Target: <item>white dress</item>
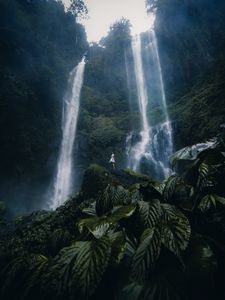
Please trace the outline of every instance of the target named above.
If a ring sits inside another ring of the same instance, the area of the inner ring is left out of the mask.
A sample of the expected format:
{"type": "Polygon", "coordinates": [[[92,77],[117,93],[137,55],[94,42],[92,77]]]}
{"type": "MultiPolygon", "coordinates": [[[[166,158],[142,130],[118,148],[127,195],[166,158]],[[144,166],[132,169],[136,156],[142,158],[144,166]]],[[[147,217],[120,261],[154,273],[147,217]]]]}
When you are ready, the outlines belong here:
{"type": "Polygon", "coordinates": [[[112,154],[109,162],[111,163],[115,163],[115,159],[114,154],[112,154]]]}

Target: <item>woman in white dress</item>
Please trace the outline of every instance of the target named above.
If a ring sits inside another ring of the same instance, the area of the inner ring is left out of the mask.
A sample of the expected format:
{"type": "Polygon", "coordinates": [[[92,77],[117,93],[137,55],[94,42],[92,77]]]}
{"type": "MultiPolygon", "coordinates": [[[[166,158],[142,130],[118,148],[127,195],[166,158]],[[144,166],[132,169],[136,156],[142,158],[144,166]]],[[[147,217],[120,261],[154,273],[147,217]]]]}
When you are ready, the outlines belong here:
{"type": "Polygon", "coordinates": [[[112,151],[111,157],[109,161],[109,163],[111,163],[114,170],[115,168],[115,156],[113,152],[112,151]]]}

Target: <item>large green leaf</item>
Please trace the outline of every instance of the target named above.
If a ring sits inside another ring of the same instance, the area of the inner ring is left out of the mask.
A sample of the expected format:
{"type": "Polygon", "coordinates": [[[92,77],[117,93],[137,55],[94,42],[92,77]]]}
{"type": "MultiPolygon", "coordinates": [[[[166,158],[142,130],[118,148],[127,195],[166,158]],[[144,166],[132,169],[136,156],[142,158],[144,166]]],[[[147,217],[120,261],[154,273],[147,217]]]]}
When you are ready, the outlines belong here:
{"type": "Polygon", "coordinates": [[[166,184],[164,180],[163,182],[158,182],[154,183],[154,188],[162,195],[166,184]]]}
{"type": "Polygon", "coordinates": [[[129,193],[130,192],[123,187],[124,186],[119,185],[114,187],[113,200],[113,204],[114,206],[125,205],[129,204],[131,201],[129,193]]]}
{"type": "Polygon", "coordinates": [[[83,213],[91,216],[96,216],[96,201],[92,203],[87,207],[85,207],[82,211],[83,213]]]}
{"type": "Polygon", "coordinates": [[[96,201],[96,212],[98,216],[104,215],[105,214],[109,212],[113,207],[113,196],[114,188],[111,186],[109,185],[101,192],[96,201]]]}
{"type": "MultiPolygon", "coordinates": [[[[214,200],[213,196],[211,200],[211,195],[207,195],[203,197],[200,202],[198,206],[198,207],[202,212],[206,212],[207,211],[211,208],[213,203],[212,200],[212,199],[214,200]]],[[[214,206],[215,208],[215,205],[214,206]]]]}
{"type": "Polygon", "coordinates": [[[130,204],[132,205],[129,205],[117,207],[114,208],[112,214],[108,216],[109,220],[111,220],[112,223],[116,223],[122,219],[126,218],[130,218],[128,217],[132,216],[136,209],[136,206],[134,204],[130,204]]]}
{"type": "Polygon", "coordinates": [[[150,202],[140,201],[139,201],[137,205],[137,211],[136,218],[137,223],[136,225],[141,227],[143,229],[147,228],[151,228],[155,226],[159,222],[162,215],[162,212],[159,200],[155,199],[150,202]]]}
{"type": "Polygon", "coordinates": [[[138,189],[132,189],[130,192],[130,199],[131,203],[136,203],[144,199],[143,198],[143,197],[138,189]]]}
{"type": "Polygon", "coordinates": [[[179,150],[170,156],[169,161],[173,168],[179,160],[196,160],[199,154],[207,149],[212,149],[216,147],[218,143],[217,144],[217,139],[213,139],[204,143],[200,143],[192,146],[189,146],[179,150]]]}
{"type": "Polygon", "coordinates": [[[124,257],[126,249],[126,236],[124,232],[122,231],[118,231],[120,232],[109,232],[107,236],[109,237],[111,243],[112,249],[111,257],[110,261],[110,265],[118,265],[124,257]]]}
{"type": "Polygon", "coordinates": [[[166,201],[169,201],[173,195],[174,192],[177,185],[182,183],[183,181],[180,177],[176,176],[170,176],[167,180],[165,184],[165,186],[163,192],[163,196],[166,201]]]}
{"type": "Polygon", "coordinates": [[[79,249],[77,250],[77,254],[73,269],[74,273],[74,282],[76,286],[76,289],[79,295],[84,299],[88,299],[94,292],[102,278],[108,264],[110,258],[111,250],[111,243],[107,237],[103,237],[103,238],[96,240],[79,243],[79,249]]]}
{"type": "Polygon", "coordinates": [[[33,292],[36,292],[35,288],[39,289],[41,288],[41,284],[43,275],[47,270],[49,263],[49,259],[46,257],[42,255],[34,255],[31,257],[30,264],[30,273],[28,282],[26,284],[25,288],[23,292],[23,299],[30,299],[32,296],[33,292]]]}
{"type": "MultiPolygon", "coordinates": [[[[55,259],[51,270],[50,271],[53,275],[57,273],[57,278],[56,285],[58,285],[59,295],[64,296],[71,298],[75,293],[78,297],[78,299],[86,299],[93,294],[101,279],[106,268],[108,264],[111,252],[111,244],[107,236],[96,240],[80,242],[75,242],[72,246],[64,248],[55,259]]],[[[51,280],[54,277],[50,277],[51,280]]]]}
{"type": "Polygon", "coordinates": [[[216,183],[215,180],[214,174],[217,172],[215,167],[211,165],[209,165],[204,162],[203,161],[200,165],[198,170],[199,174],[197,182],[197,186],[201,192],[209,189],[215,186],[216,183]]]}
{"type": "Polygon", "coordinates": [[[132,276],[137,280],[144,280],[148,278],[149,272],[153,269],[158,258],[160,253],[161,245],[161,234],[159,229],[155,227],[156,228],[149,228],[144,231],[141,237],[140,244],[135,253],[133,258],[132,271],[132,276]]]}
{"type": "Polygon", "coordinates": [[[97,238],[101,238],[113,224],[110,221],[107,217],[108,216],[103,216],[101,217],[95,217],[84,219],[83,219],[79,222],[78,226],[80,233],[84,233],[85,228],[86,229],[90,232],[97,238]]]}
{"type": "Polygon", "coordinates": [[[128,237],[126,234],[126,250],[125,252],[128,257],[132,258],[138,246],[138,242],[136,238],[132,235],[132,237],[128,237]]]}
{"type": "Polygon", "coordinates": [[[111,215],[99,217],[95,217],[84,219],[81,220],[78,225],[79,230],[81,233],[85,231],[84,230],[86,227],[96,238],[100,238],[101,237],[111,228],[118,223],[121,219],[128,218],[133,214],[136,208],[134,205],[131,205],[127,206],[115,207],[111,215]]]}
{"type": "Polygon", "coordinates": [[[60,295],[64,295],[66,293],[70,293],[71,288],[72,288],[75,283],[74,278],[74,266],[77,254],[78,254],[79,250],[82,246],[84,242],[76,242],[71,245],[71,246],[63,248],[56,257],[55,257],[46,277],[47,277],[46,281],[51,282],[52,286],[53,286],[53,290],[58,290],[58,294],[60,295]]]}
{"type": "Polygon", "coordinates": [[[96,211],[99,216],[100,216],[107,213],[115,206],[125,205],[130,203],[131,201],[130,196],[128,190],[124,189],[122,186],[118,185],[119,186],[114,186],[108,185],[105,190],[101,193],[97,199],[96,204],[96,211]]]}
{"type": "Polygon", "coordinates": [[[191,233],[191,228],[188,220],[183,213],[182,213],[177,209],[175,207],[168,204],[162,204],[162,208],[163,212],[161,227],[162,233],[162,242],[166,248],[167,248],[175,254],[179,258],[181,258],[181,251],[186,249],[188,245],[191,233]]]}
{"type": "Polygon", "coordinates": [[[219,196],[215,194],[209,194],[205,196],[201,199],[201,200],[198,206],[198,207],[202,212],[206,212],[207,211],[212,207],[214,207],[215,208],[218,203],[223,206],[225,206],[225,198],[219,196]]]}
{"type": "Polygon", "coordinates": [[[223,206],[225,206],[225,198],[224,197],[220,197],[220,196],[214,194],[213,196],[215,197],[217,202],[221,204],[223,206]]]}

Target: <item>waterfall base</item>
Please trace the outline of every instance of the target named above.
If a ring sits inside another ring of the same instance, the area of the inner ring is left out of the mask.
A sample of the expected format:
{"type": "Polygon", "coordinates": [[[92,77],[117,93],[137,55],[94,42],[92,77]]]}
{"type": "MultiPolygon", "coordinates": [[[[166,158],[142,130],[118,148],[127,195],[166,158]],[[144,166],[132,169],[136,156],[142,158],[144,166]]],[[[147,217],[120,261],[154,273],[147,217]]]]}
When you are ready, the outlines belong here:
{"type": "Polygon", "coordinates": [[[152,127],[150,127],[148,133],[140,132],[138,136],[134,131],[130,133],[127,138],[127,147],[126,151],[128,158],[128,168],[148,174],[157,179],[162,180],[166,178],[171,175],[172,171],[169,166],[168,157],[172,154],[173,150],[172,146],[170,142],[171,140],[169,136],[171,131],[171,125],[168,121],[159,125],[152,127]],[[147,140],[144,149],[142,149],[143,139],[144,135],[147,140]]]}

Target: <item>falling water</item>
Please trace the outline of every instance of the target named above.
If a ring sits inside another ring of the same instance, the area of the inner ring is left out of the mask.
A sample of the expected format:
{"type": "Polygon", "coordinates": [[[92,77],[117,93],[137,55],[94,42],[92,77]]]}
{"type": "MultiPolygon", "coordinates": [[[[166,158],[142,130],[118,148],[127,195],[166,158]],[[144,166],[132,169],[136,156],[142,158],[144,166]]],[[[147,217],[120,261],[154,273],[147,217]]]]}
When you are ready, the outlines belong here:
{"type": "Polygon", "coordinates": [[[72,164],[73,160],[72,157],[74,141],[75,141],[77,122],[79,109],[80,99],[80,94],[83,82],[83,78],[85,66],[85,58],[83,58],[81,62],[72,70],[69,76],[68,86],[66,94],[64,98],[62,120],[62,138],[59,156],[57,166],[57,170],[55,180],[54,178],[53,190],[50,207],[51,209],[55,209],[65,201],[67,196],[71,192],[72,170],[72,164]]]}
{"type": "Polygon", "coordinates": [[[167,155],[171,155],[173,151],[173,147],[172,130],[171,124],[169,118],[167,107],[165,92],[164,84],[163,79],[161,65],[159,56],[157,39],[154,30],[152,30],[149,32],[150,36],[150,40],[152,40],[152,43],[149,44],[152,45],[154,55],[155,53],[155,59],[156,65],[158,72],[160,84],[160,89],[164,115],[165,115],[165,118],[166,122],[161,126],[165,129],[162,130],[165,131],[166,138],[167,142],[167,147],[166,149],[167,155]]]}
{"type": "Polygon", "coordinates": [[[143,67],[142,56],[142,50],[141,39],[139,35],[134,37],[132,41],[132,49],[134,61],[134,66],[137,90],[138,105],[141,118],[141,129],[139,133],[139,142],[134,141],[136,140],[132,132],[128,135],[127,140],[128,167],[136,171],[140,170],[142,165],[144,164],[156,178],[161,179],[168,177],[171,171],[168,164],[168,157],[173,151],[172,130],[168,114],[161,67],[158,50],[156,37],[153,30],[149,34],[152,57],[155,66],[154,70],[156,73],[159,83],[159,92],[161,101],[160,105],[164,115],[164,122],[155,126],[149,126],[148,114],[149,104],[151,100],[148,96],[143,67]]]}
{"type": "Polygon", "coordinates": [[[132,43],[132,50],[134,59],[134,63],[136,83],[137,88],[138,104],[141,117],[141,128],[140,134],[141,138],[139,142],[134,145],[131,149],[130,157],[130,163],[129,167],[135,170],[139,169],[140,162],[142,157],[146,156],[150,138],[149,133],[150,133],[150,129],[147,116],[147,110],[148,100],[144,75],[143,68],[141,52],[141,40],[139,34],[133,38],[132,43]]]}

